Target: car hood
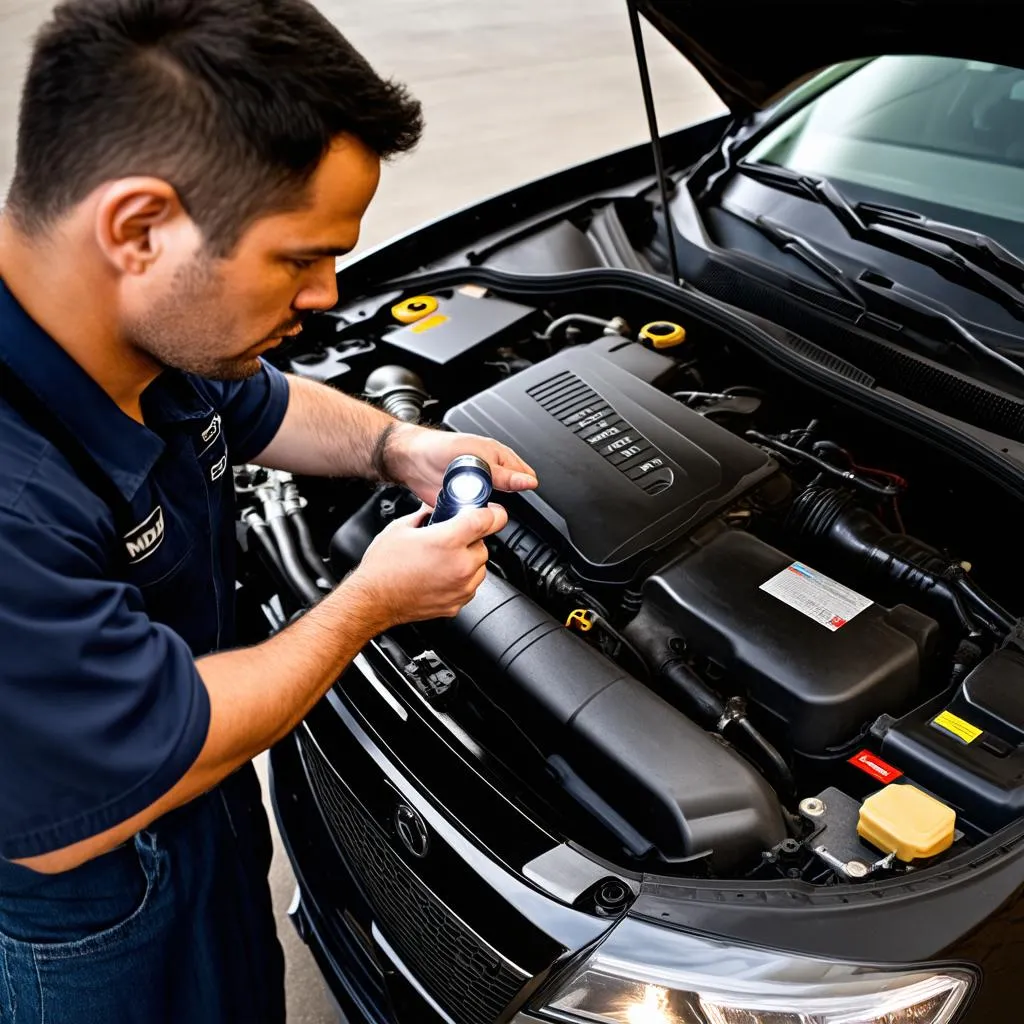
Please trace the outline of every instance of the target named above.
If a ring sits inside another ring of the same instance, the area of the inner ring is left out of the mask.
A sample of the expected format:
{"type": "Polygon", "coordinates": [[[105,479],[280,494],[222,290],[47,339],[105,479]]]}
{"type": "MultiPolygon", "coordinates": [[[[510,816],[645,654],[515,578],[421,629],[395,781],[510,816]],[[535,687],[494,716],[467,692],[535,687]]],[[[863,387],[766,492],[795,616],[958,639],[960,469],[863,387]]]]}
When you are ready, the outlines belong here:
{"type": "Polygon", "coordinates": [[[755,2],[724,0],[635,0],[638,10],[691,61],[735,114],[746,114],[766,106],[808,75],[834,63],[886,54],[913,54],[956,57],[1019,66],[1021,41],[1011,22],[1017,6],[991,0],[956,0],[939,4],[931,0],[889,0],[885,2],[755,2]]]}

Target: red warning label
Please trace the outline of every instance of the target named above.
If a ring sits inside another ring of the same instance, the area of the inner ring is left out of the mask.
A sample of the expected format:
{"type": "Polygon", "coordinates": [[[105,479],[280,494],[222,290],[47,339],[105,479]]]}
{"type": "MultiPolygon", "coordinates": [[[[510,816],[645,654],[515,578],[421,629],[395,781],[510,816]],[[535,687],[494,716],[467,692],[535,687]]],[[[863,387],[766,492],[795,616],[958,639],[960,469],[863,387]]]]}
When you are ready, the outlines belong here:
{"type": "Polygon", "coordinates": [[[901,777],[904,773],[900,770],[888,764],[870,751],[866,749],[849,759],[849,763],[853,765],[883,784],[888,784],[901,777]]]}

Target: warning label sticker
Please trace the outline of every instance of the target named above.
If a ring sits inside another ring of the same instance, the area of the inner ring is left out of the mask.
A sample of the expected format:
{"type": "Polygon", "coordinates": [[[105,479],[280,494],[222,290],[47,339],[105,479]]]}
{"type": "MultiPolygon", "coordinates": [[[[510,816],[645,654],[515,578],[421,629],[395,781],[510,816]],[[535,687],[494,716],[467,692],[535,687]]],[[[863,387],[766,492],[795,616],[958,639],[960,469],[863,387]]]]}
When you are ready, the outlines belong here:
{"type": "Polygon", "coordinates": [[[853,765],[883,784],[888,784],[903,776],[903,772],[887,763],[865,748],[847,762],[853,765]]]}
{"type": "Polygon", "coordinates": [[[930,723],[935,727],[951,734],[965,744],[969,744],[982,735],[983,730],[954,714],[948,710],[944,710],[930,723]]]}
{"type": "Polygon", "coordinates": [[[762,585],[760,589],[809,617],[833,632],[839,629],[872,604],[871,600],[799,562],[794,562],[762,585]]]}

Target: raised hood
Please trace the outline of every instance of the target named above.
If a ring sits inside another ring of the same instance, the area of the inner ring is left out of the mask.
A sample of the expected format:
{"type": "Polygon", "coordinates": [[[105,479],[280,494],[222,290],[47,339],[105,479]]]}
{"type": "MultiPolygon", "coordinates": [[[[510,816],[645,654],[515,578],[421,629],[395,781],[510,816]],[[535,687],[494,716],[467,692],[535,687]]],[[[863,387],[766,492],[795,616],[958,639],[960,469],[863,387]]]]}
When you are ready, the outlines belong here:
{"type": "Polygon", "coordinates": [[[1014,26],[1017,4],[987,0],[940,2],[928,0],[895,0],[858,3],[828,0],[805,2],[774,2],[766,0],[635,0],[638,10],[695,65],[728,106],[739,115],[761,108],[809,74],[838,62],[887,54],[913,54],[957,57],[1018,66],[1022,63],[1020,37],[1014,26]]]}

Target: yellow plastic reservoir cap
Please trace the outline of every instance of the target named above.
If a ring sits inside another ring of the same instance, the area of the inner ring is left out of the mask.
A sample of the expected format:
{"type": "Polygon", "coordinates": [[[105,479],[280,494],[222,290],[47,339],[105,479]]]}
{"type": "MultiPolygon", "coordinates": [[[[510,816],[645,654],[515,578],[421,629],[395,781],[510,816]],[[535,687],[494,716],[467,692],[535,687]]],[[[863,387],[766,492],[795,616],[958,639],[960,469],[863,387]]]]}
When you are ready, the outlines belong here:
{"type": "Polygon", "coordinates": [[[893,784],[867,798],[861,806],[858,827],[859,835],[886,853],[894,853],[898,859],[906,862],[933,857],[947,850],[954,842],[956,814],[953,810],[924,792],[909,784],[893,784]]]}
{"type": "Polygon", "coordinates": [[[435,312],[438,308],[439,303],[435,297],[428,295],[418,295],[407,299],[393,306],[391,312],[395,319],[402,324],[409,324],[414,323],[435,312]]]}
{"type": "Polygon", "coordinates": [[[639,333],[639,338],[643,341],[648,341],[657,349],[677,346],[686,340],[686,331],[682,326],[668,321],[655,321],[644,326],[639,333]]]}

